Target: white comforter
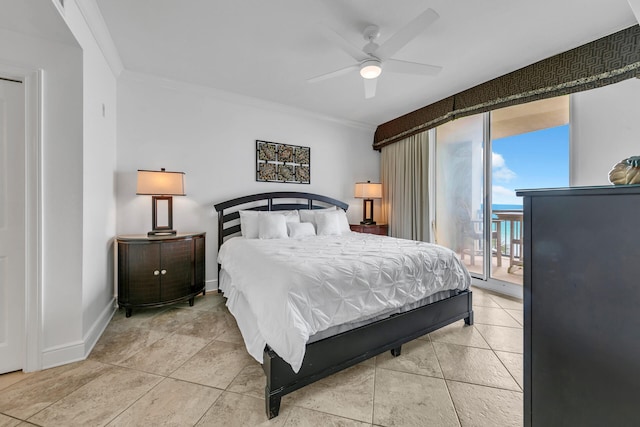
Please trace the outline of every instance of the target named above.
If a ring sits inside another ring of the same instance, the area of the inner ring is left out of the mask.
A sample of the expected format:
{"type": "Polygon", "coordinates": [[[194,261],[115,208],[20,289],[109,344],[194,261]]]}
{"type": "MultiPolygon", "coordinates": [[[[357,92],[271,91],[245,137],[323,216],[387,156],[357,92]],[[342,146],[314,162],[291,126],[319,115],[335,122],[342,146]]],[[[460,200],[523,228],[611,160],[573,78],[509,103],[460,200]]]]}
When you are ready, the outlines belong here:
{"type": "Polygon", "coordinates": [[[299,239],[260,240],[237,237],[226,241],[219,252],[218,261],[222,266],[220,287],[228,299],[228,308],[236,318],[248,351],[261,364],[266,343],[298,373],[305,355],[305,346],[310,336],[329,327],[373,316],[384,311],[417,301],[439,291],[468,288],[472,279],[453,251],[438,245],[361,233],[349,233],[341,236],[317,236],[299,239]]]}

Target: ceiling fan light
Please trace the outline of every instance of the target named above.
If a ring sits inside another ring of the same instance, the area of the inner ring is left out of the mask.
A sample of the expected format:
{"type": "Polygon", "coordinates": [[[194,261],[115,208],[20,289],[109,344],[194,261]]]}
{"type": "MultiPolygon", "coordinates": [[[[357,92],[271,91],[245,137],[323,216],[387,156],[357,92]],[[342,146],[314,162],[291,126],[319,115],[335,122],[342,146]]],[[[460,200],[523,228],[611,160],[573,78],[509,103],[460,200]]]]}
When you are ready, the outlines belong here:
{"type": "Polygon", "coordinates": [[[368,60],[361,64],[360,73],[363,78],[368,79],[375,79],[381,74],[382,70],[381,65],[379,61],[372,60],[368,60]]]}

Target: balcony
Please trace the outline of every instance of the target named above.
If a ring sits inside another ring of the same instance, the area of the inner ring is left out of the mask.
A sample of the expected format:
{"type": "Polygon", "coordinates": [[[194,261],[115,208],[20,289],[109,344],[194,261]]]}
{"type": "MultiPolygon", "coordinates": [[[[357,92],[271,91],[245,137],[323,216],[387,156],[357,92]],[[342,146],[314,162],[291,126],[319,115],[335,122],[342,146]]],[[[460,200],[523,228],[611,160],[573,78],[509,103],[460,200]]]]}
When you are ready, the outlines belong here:
{"type": "MultiPolygon", "coordinates": [[[[492,256],[490,277],[500,280],[522,285],[523,281],[523,258],[522,235],[523,214],[522,210],[493,210],[491,241],[491,252],[492,256]]],[[[466,240],[466,246],[461,253],[461,258],[470,272],[482,275],[484,263],[482,221],[474,221],[473,227],[475,231],[466,240]]]]}

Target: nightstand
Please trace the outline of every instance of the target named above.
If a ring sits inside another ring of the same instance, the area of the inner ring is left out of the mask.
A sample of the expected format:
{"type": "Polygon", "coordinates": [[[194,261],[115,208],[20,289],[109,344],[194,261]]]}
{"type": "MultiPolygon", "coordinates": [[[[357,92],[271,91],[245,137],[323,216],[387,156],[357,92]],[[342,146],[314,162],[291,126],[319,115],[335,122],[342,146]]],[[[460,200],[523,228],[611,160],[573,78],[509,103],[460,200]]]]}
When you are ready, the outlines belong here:
{"type": "Polygon", "coordinates": [[[117,260],[118,306],[126,309],[126,318],[131,316],[132,308],[160,306],[186,300],[192,306],[196,295],[201,292],[205,294],[205,233],[181,233],[170,236],[129,235],[117,237],[117,260]]]}
{"type": "Polygon", "coordinates": [[[363,224],[350,224],[351,231],[363,233],[373,234],[380,235],[388,235],[388,224],[361,225],[363,224]]]}

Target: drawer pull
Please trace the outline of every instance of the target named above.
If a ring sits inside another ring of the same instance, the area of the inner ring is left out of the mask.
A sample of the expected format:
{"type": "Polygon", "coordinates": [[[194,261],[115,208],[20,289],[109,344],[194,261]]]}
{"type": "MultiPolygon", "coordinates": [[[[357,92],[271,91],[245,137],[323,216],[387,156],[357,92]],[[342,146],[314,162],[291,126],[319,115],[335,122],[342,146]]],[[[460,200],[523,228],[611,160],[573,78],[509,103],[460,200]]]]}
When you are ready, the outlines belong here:
{"type": "Polygon", "coordinates": [[[155,270],[153,273],[155,277],[156,276],[160,274],[159,270],[155,270]]]}
{"type": "Polygon", "coordinates": [[[165,275],[167,271],[163,269],[162,271],[161,269],[161,274],[164,275],[165,275]]]}

